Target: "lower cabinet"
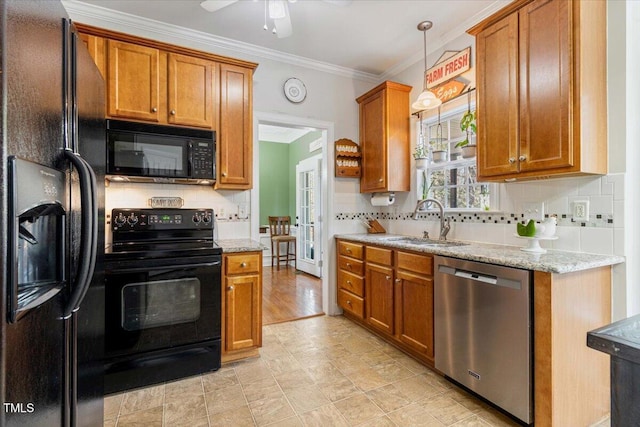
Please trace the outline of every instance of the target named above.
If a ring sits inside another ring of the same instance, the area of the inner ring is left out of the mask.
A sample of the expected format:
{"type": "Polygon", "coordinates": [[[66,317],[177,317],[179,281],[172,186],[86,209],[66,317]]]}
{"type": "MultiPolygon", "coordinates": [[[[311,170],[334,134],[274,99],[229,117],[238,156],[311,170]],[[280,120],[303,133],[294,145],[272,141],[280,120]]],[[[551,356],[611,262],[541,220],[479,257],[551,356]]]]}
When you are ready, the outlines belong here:
{"type": "Polygon", "coordinates": [[[223,255],[222,318],[222,361],[225,362],[258,355],[258,349],[262,344],[262,285],[261,281],[262,252],[243,252],[223,255]]]}
{"type": "Polygon", "coordinates": [[[359,323],[430,366],[434,365],[433,330],[433,259],[432,255],[392,249],[346,241],[338,240],[338,305],[343,308],[345,316],[359,323]]]}

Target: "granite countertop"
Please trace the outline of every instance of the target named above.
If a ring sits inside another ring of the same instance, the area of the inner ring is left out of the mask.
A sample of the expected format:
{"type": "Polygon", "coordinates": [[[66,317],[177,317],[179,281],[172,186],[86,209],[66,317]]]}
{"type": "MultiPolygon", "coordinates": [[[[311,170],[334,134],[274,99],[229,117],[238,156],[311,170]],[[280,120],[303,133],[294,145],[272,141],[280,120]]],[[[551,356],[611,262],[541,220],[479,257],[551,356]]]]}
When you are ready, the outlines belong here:
{"type": "Polygon", "coordinates": [[[640,314],[632,317],[613,323],[588,333],[587,336],[587,345],[592,348],[614,356],[622,358],[640,365],[640,314]]]}
{"type": "Polygon", "coordinates": [[[230,253],[249,252],[266,250],[267,247],[256,241],[249,239],[221,239],[216,241],[217,245],[221,247],[224,253],[230,253]]]}
{"type": "Polygon", "coordinates": [[[550,250],[543,254],[521,251],[519,246],[514,246],[468,242],[459,246],[427,246],[397,241],[393,239],[412,236],[407,236],[388,234],[343,234],[334,236],[337,238],[389,247],[452,257],[518,268],[554,273],[568,273],[621,263],[625,261],[624,257],[616,255],[606,255],[550,250]]]}

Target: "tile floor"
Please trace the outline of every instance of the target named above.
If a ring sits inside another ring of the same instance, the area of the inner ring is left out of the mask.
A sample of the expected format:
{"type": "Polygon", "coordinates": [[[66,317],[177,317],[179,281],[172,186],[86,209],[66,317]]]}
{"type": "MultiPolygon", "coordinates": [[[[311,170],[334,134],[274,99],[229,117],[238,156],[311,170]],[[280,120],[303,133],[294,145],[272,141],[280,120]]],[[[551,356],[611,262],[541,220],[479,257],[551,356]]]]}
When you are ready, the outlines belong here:
{"type": "Polygon", "coordinates": [[[343,317],[323,316],[263,327],[262,357],[226,365],[217,372],[116,395],[105,398],[105,427],[145,426],[323,426],[512,426],[516,424],[500,413],[454,386],[433,372],[343,317]]]}

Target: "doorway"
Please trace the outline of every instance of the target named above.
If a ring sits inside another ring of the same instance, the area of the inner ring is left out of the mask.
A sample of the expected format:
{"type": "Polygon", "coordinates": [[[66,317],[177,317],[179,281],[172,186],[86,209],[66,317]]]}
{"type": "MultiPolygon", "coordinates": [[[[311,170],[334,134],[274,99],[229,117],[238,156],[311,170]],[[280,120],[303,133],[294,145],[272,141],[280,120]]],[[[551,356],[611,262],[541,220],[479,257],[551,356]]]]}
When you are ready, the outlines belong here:
{"type": "Polygon", "coordinates": [[[317,155],[301,161],[296,165],[296,194],[297,240],[297,269],[316,277],[321,277],[321,270],[320,255],[322,251],[321,244],[320,198],[321,190],[321,169],[322,155],[317,155]]]}
{"type": "MultiPolygon", "coordinates": [[[[330,284],[326,282],[328,264],[325,259],[326,255],[326,244],[329,239],[327,229],[328,223],[323,219],[327,217],[327,210],[331,208],[332,201],[328,199],[327,194],[331,194],[333,183],[327,180],[328,158],[333,155],[333,146],[327,142],[333,139],[333,123],[278,114],[254,112],[254,121],[255,148],[254,153],[254,176],[259,177],[261,170],[261,140],[260,125],[265,125],[297,129],[305,129],[318,132],[319,136],[316,141],[308,141],[312,145],[321,148],[310,156],[318,155],[317,178],[322,191],[318,189],[314,195],[314,209],[316,213],[314,220],[305,221],[300,227],[300,216],[294,207],[292,218],[293,224],[297,223],[301,230],[307,228],[307,231],[296,230],[296,234],[305,233],[309,235],[308,227],[313,225],[313,257],[304,255],[304,249],[299,252],[303,254],[303,259],[312,258],[315,262],[316,274],[322,275],[322,281],[309,275],[308,277],[320,283],[319,294],[322,309],[321,313],[334,314],[333,306],[328,297],[330,284]],[[298,219],[293,218],[298,215],[298,219]]],[[[251,223],[252,240],[259,240],[264,244],[270,243],[268,239],[259,239],[263,235],[259,232],[261,225],[260,218],[264,216],[259,210],[260,204],[260,188],[271,185],[259,179],[254,181],[254,187],[251,191],[251,204],[252,208],[251,223]]],[[[276,269],[270,269],[271,261],[265,252],[265,273],[263,282],[288,282],[291,278],[278,276],[276,269]]],[[[294,177],[291,182],[292,187],[291,196],[295,199],[298,195],[296,188],[297,174],[295,170],[296,162],[291,165],[291,172],[294,177]]],[[[284,268],[287,274],[293,272],[297,279],[308,275],[300,271],[296,272],[293,268],[284,268]]],[[[278,169],[269,164],[262,167],[272,172],[278,169]]],[[[308,255],[310,255],[311,244],[310,239],[302,238],[309,248],[308,255]]],[[[306,289],[299,292],[310,292],[306,289]]],[[[313,292],[318,294],[318,289],[313,292]]],[[[291,205],[296,206],[295,202],[291,205]]]]}

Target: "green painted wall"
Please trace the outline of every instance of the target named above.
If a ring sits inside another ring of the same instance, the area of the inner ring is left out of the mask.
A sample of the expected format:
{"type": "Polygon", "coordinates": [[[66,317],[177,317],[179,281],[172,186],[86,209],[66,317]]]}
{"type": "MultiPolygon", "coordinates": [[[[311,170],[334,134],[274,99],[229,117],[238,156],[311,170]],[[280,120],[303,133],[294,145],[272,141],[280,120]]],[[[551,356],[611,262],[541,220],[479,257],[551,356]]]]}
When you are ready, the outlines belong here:
{"type": "Polygon", "coordinates": [[[259,177],[260,181],[259,210],[260,225],[268,225],[268,216],[280,216],[289,214],[289,144],[259,141],[259,177]]]}
{"type": "Polygon", "coordinates": [[[290,215],[293,225],[296,221],[296,193],[296,166],[300,161],[318,154],[320,150],[309,152],[309,143],[319,139],[322,135],[322,131],[312,131],[290,144],[279,143],[264,141],[259,141],[259,165],[260,169],[259,176],[260,182],[259,201],[259,215],[260,225],[268,225],[268,216],[290,215]]]}

